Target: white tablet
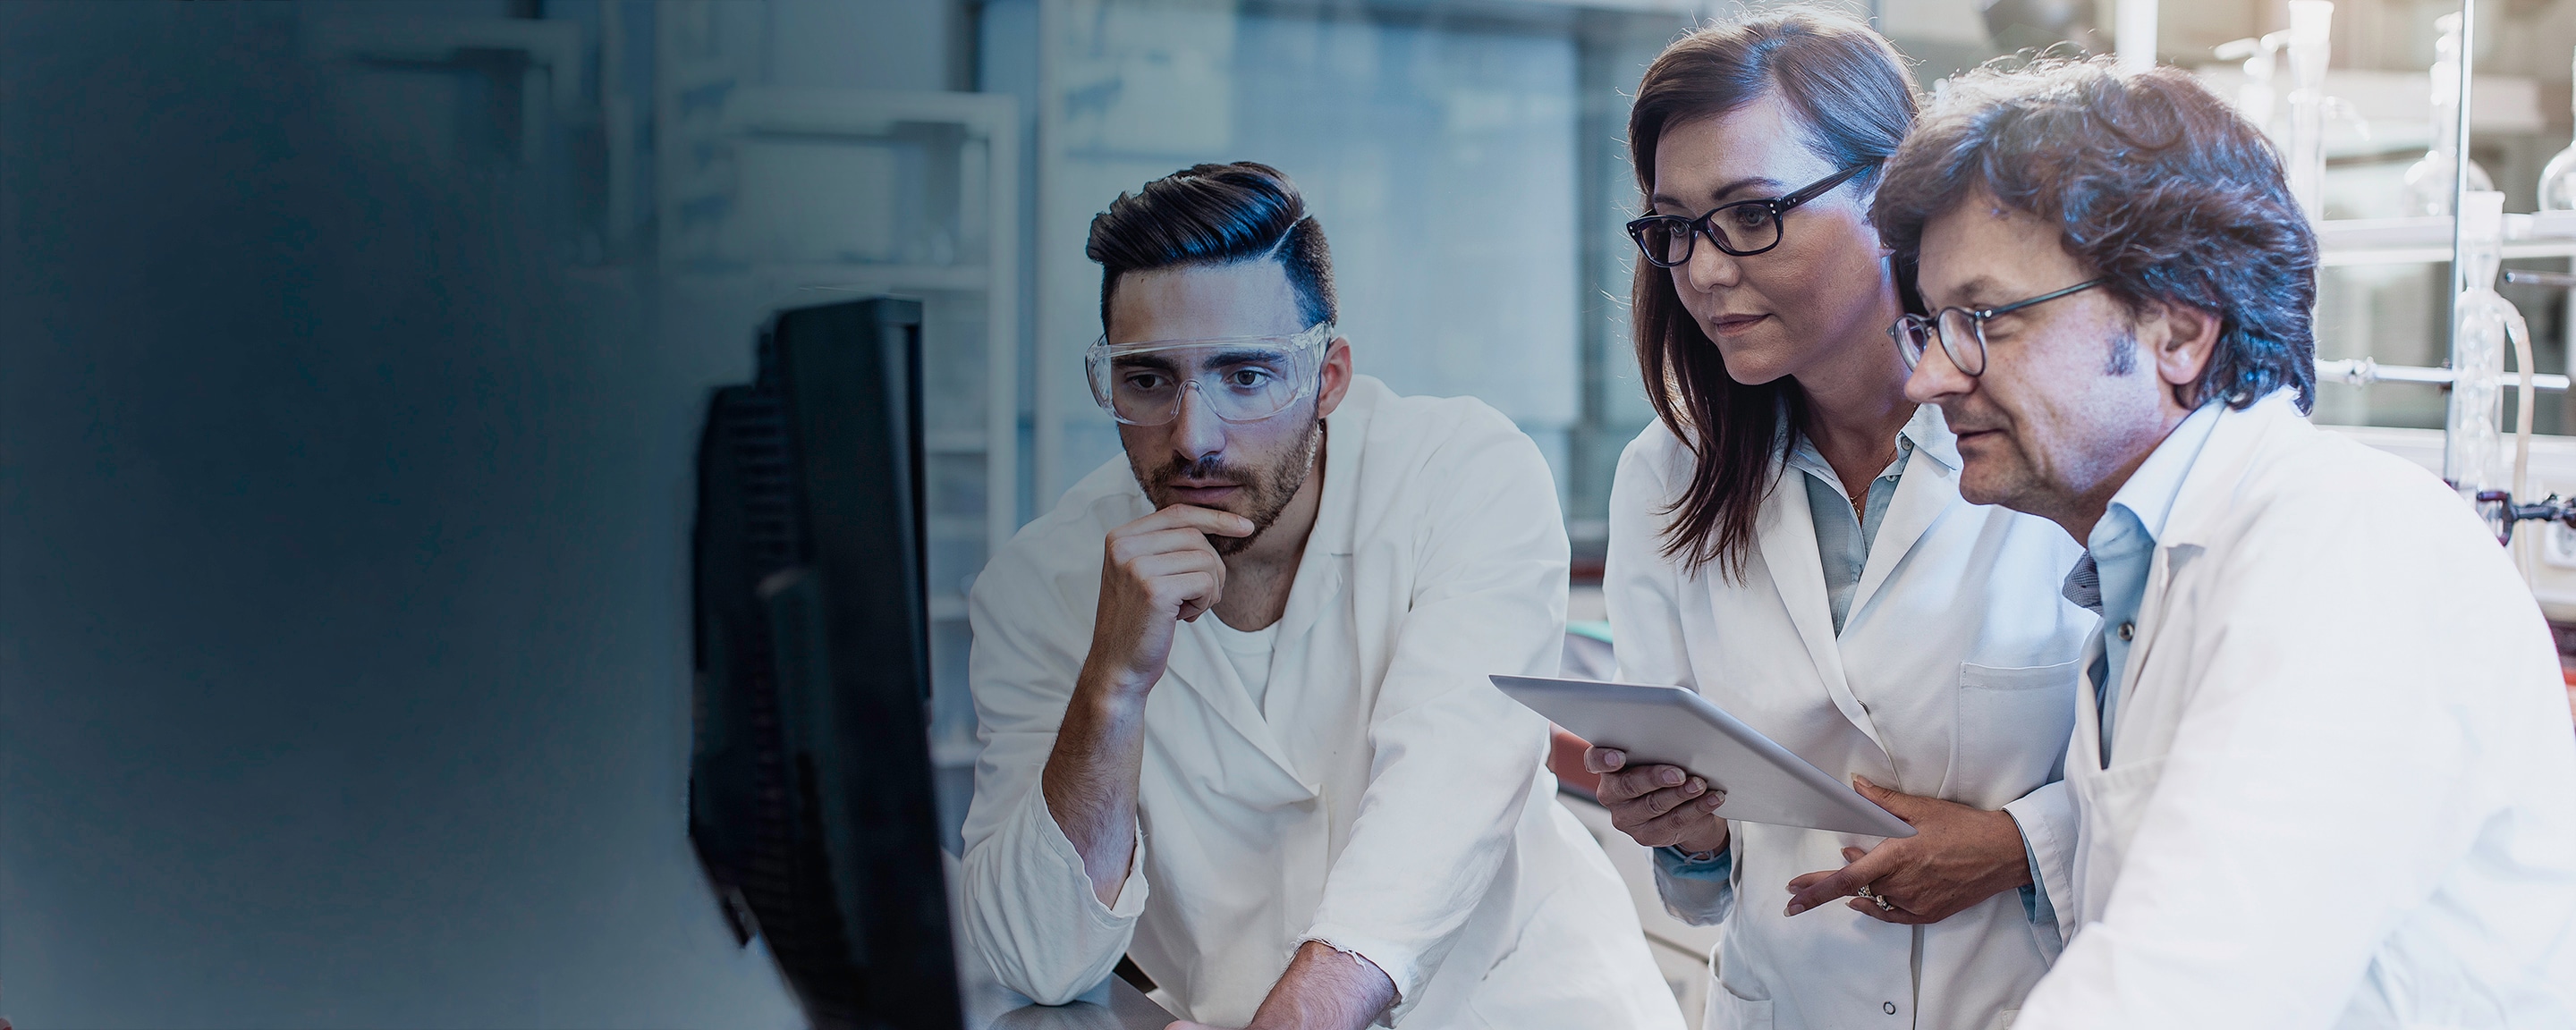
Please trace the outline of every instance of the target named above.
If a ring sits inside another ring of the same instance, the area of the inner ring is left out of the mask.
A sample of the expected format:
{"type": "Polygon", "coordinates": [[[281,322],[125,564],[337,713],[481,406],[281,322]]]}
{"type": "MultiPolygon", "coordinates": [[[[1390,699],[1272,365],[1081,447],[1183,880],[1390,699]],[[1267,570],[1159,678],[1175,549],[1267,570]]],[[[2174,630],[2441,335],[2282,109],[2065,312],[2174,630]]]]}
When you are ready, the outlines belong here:
{"type": "Polygon", "coordinates": [[[1733,820],[1887,837],[1910,837],[1916,832],[1910,825],[1687,688],[1497,675],[1490,678],[1505,694],[1593,744],[1627,752],[1627,765],[1675,764],[1699,775],[1728,796],[1717,814],[1733,820]]]}

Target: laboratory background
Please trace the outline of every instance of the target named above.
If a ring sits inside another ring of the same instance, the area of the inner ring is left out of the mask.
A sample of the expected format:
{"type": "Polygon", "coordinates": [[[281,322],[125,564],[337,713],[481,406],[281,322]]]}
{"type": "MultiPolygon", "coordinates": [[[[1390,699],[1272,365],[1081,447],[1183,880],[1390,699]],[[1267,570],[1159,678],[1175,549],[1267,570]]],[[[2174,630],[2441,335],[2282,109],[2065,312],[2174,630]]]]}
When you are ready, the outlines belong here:
{"type": "MultiPolygon", "coordinates": [[[[1567,668],[1607,675],[1598,581],[1614,462],[1651,418],[1624,319],[1639,201],[1623,140],[1628,92],[1662,45],[1697,23],[1765,5],[1654,0],[410,0],[269,4],[0,4],[0,786],[0,1012],[21,1026],[803,1026],[772,965],[728,932],[690,853],[679,805],[691,750],[687,560],[693,445],[708,388],[750,376],[753,334],[775,310],[893,294],[921,300],[934,763],[943,835],[953,850],[976,754],[964,597],[986,557],[1119,446],[1079,371],[1099,326],[1099,269],[1082,254],[1089,221],[1121,193],[1197,161],[1261,161],[1292,175],[1330,238],[1355,366],[1403,393],[1478,396],[1535,439],[1553,470],[1576,558],[1567,668]]],[[[2048,47],[2189,67],[2279,140],[2322,237],[2316,421],[2441,471],[2450,410],[2454,246],[2488,249],[2506,270],[2489,284],[2526,329],[2535,383],[2525,502],[2576,490],[2576,407],[2566,403],[2576,297],[2576,0],[2479,0],[2465,53],[2456,0],[1885,0],[1854,4],[1912,60],[1920,87],[1997,56],[2048,47]],[[2502,199],[2452,230],[2454,161],[2502,199]]],[[[1657,961],[1696,1021],[1711,933],[1663,915],[1638,848],[1592,820],[1634,892],[1657,961]]],[[[2566,652],[2576,652],[2576,529],[2535,520],[2513,544],[2566,652]]],[[[2509,332],[2475,386],[2503,394],[2497,453],[2509,453],[2521,404],[2509,332]]]]}

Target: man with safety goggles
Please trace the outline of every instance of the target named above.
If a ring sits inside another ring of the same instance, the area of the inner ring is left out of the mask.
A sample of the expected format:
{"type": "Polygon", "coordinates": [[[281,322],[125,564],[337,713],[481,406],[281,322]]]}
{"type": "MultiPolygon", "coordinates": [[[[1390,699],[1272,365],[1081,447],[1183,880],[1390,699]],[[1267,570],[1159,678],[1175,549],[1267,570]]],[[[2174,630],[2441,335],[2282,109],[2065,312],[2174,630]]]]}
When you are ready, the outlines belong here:
{"type": "Polygon", "coordinates": [[[1093,223],[1087,254],[1103,265],[1103,335],[1085,356],[1090,390],[1118,426],[1125,459],[1102,464],[993,558],[972,588],[970,679],[985,742],[965,832],[965,938],[1008,986],[1050,1004],[1082,995],[1126,956],[1188,1026],[1279,1027],[1681,1027],[1679,1012],[1646,951],[1630,901],[1599,847],[1553,799],[1544,722],[1491,688],[1489,673],[1554,674],[1560,658],[1568,553],[1550,472],[1533,443],[1498,412],[1472,399],[1405,398],[1352,369],[1351,345],[1339,335],[1323,233],[1285,177],[1260,164],[1198,165],[1123,196],[1093,223]]]}

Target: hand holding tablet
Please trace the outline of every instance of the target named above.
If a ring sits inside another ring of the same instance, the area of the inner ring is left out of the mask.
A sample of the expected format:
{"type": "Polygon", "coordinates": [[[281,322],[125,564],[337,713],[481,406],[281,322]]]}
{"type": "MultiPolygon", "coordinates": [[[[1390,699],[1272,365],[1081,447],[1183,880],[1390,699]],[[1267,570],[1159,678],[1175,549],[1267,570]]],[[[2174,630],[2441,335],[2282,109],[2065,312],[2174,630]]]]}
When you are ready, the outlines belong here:
{"type": "Polygon", "coordinates": [[[1725,798],[1724,790],[1710,789],[1705,779],[1675,765],[1630,763],[1624,751],[1595,745],[1585,750],[1585,769],[1600,776],[1594,797],[1610,812],[1614,828],[1647,847],[1672,846],[1688,857],[1716,852],[1727,845],[1729,833],[1725,818],[1717,812],[1725,798]]]}
{"type": "MultiPolygon", "coordinates": [[[[1904,821],[1715,706],[1697,693],[1683,688],[1498,675],[1490,678],[1505,694],[1597,746],[1625,751],[1628,769],[1659,765],[1680,766],[1704,781],[1703,793],[1721,793],[1725,819],[1897,838],[1914,836],[1915,830],[1904,821]]],[[[1691,794],[1673,797],[1683,809],[1706,803],[1691,794]]]]}

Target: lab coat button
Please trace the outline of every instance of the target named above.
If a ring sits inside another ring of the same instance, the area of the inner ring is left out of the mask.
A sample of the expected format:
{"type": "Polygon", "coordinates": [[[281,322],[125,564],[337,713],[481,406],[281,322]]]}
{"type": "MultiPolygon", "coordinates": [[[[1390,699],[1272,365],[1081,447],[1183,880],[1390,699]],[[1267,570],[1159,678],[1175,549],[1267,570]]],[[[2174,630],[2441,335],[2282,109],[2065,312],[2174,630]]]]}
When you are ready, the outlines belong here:
{"type": "Polygon", "coordinates": [[[2134,633],[2134,622],[2123,622],[2118,628],[2117,632],[2120,639],[2125,642],[2131,641],[2134,633]]]}
{"type": "Polygon", "coordinates": [[[1888,1014],[1893,1015],[1898,1011],[1897,1005],[1892,1001],[1888,1001],[1883,1004],[1883,1011],[1888,1014]]]}

